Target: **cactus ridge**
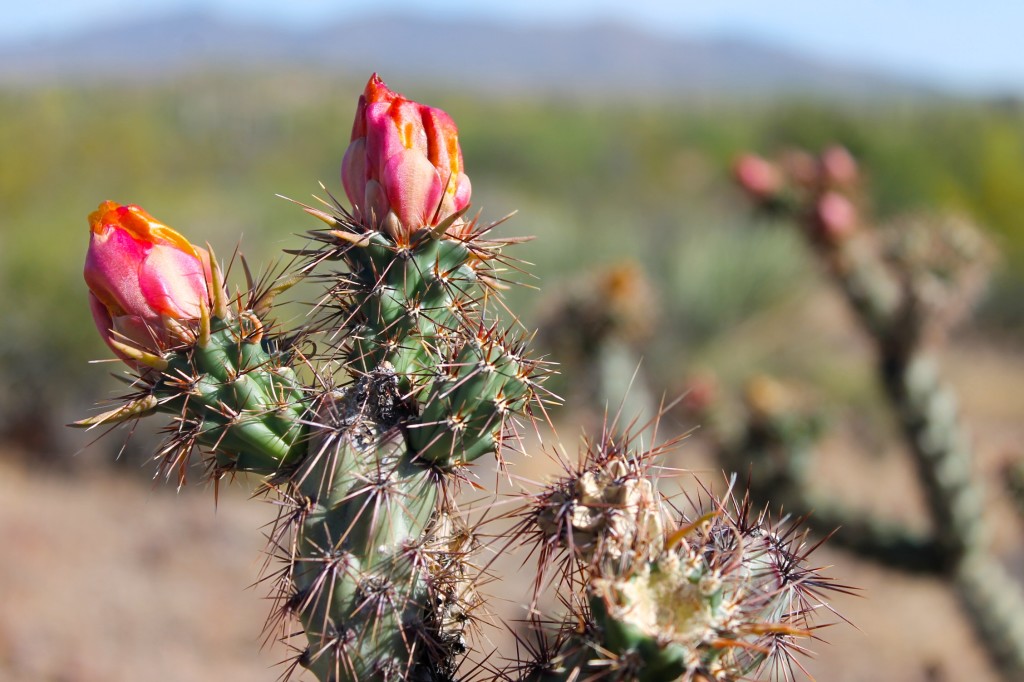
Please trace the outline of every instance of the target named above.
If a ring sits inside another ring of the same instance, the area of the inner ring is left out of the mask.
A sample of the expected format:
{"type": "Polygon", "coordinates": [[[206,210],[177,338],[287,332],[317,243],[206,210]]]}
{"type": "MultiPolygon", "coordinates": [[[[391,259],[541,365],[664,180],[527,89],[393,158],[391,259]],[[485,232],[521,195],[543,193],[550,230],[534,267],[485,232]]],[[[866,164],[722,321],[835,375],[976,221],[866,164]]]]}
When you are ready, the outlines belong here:
{"type": "Polygon", "coordinates": [[[436,471],[407,457],[401,432],[374,410],[373,392],[388,384],[391,377],[374,376],[322,397],[316,420],[318,430],[311,439],[309,453],[287,482],[287,496],[292,505],[284,505],[276,545],[284,550],[285,567],[277,576],[281,591],[279,620],[294,614],[302,624],[308,644],[298,660],[324,680],[391,679],[410,673],[418,665],[416,658],[429,635],[426,610],[430,595],[430,541],[437,512],[436,471]]]}

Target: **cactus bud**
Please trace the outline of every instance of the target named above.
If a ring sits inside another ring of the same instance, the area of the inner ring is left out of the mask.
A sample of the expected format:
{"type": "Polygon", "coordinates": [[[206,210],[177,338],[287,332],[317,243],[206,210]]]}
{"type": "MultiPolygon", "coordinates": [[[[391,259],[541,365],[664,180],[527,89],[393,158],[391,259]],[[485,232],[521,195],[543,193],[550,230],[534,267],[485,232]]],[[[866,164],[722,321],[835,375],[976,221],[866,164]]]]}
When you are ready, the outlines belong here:
{"type": "Polygon", "coordinates": [[[858,218],[856,208],[849,198],[837,191],[828,191],[819,198],[815,207],[815,221],[820,237],[827,242],[836,243],[849,236],[856,229],[858,218]]]}
{"type": "MultiPolygon", "coordinates": [[[[342,181],[356,218],[367,227],[382,229],[397,239],[421,228],[435,226],[468,206],[471,192],[470,181],[463,171],[463,160],[455,124],[444,111],[411,101],[392,91],[374,73],[358,103],[350,144],[344,155],[342,166],[342,181]]],[[[457,221],[453,227],[456,234],[462,223],[457,221]]]]}
{"type": "Polygon", "coordinates": [[[156,220],[137,205],[122,206],[107,200],[89,217],[91,233],[84,271],[85,280],[90,290],[90,305],[101,336],[120,358],[133,367],[139,367],[138,358],[125,352],[126,345],[153,354],[159,354],[178,342],[191,341],[191,324],[211,308],[212,275],[209,256],[204,249],[193,246],[180,234],[156,220]]]}
{"type": "Polygon", "coordinates": [[[733,168],[734,175],[741,188],[757,200],[765,200],[773,198],[781,191],[783,184],[783,177],[775,165],[761,157],[750,154],[744,154],[737,159],[733,168]]]}

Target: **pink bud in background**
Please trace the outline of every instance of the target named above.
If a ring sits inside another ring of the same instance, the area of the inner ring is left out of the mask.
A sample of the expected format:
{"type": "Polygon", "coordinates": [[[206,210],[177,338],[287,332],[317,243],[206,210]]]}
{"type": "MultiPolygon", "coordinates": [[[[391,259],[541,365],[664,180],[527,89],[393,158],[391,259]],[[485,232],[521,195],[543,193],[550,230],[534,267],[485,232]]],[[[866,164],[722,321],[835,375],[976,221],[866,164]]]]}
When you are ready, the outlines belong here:
{"type": "Polygon", "coordinates": [[[857,162],[847,149],[838,145],[828,147],[821,155],[820,164],[823,178],[828,185],[836,187],[846,187],[855,183],[858,178],[859,172],[857,162]]]}
{"type": "Polygon", "coordinates": [[[148,352],[158,354],[177,342],[187,340],[178,337],[183,324],[200,318],[202,308],[210,309],[211,275],[209,257],[205,250],[194,246],[176,231],[154,219],[140,207],[132,205],[122,206],[108,200],[89,216],[91,235],[84,271],[85,280],[90,290],[90,306],[100,334],[117,355],[134,367],[139,366],[110,342],[132,345],[148,352]]]}
{"type": "Polygon", "coordinates": [[[850,235],[856,228],[858,219],[857,210],[849,198],[840,193],[833,191],[828,191],[819,198],[815,207],[815,221],[822,237],[828,242],[836,242],[850,235]]]}
{"type": "Polygon", "coordinates": [[[413,102],[390,90],[375,73],[370,79],[358,103],[350,143],[342,161],[342,181],[356,218],[367,227],[386,230],[393,238],[404,238],[420,228],[434,226],[469,205],[471,190],[470,181],[463,171],[463,159],[454,122],[444,111],[413,102]]]}
{"type": "Polygon", "coordinates": [[[737,159],[733,168],[734,176],[740,187],[755,198],[760,199],[767,199],[775,196],[781,191],[783,184],[783,178],[778,168],[770,162],[759,156],[751,154],[744,154],[737,159]]]}

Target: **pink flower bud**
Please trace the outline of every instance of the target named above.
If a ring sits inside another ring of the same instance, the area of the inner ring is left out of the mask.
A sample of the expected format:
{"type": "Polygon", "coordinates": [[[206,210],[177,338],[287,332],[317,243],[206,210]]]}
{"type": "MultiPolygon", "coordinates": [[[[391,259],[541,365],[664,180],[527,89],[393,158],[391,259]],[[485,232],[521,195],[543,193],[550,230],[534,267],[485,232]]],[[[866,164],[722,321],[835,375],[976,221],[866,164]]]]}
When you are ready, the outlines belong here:
{"type": "Polygon", "coordinates": [[[781,191],[783,184],[783,177],[775,165],[761,157],[751,154],[744,154],[736,160],[733,170],[735,178],[741,188],[753,197],[760,200],[769,199],[775,196],[781,191]]]}
{"type": "Polygon", "coordinates": [[[358,103],[350,143],[342,162],[342,181],[356,218],[367,227],[386,230],[394,238],[404,237],[421,228],[435,225],[469,205],[471,190],[470,180],[463,171],[463,160],[455,124],[444,111],[411,101],[392,91],[374,73],[358,103]]]}
{"type": "Polygon", "coordinates": [[[100,334],[117,355],[134,367],[139,366],[110,342],[114,341],[157,354],[178,342],[190,340],[181,338],[180,331],[190,322],[199,318],[203,307],[210,309],[211,274],[209,256],[205,250],[194,246],[173,229],[157,221],[137,205],[122,206],[106,200],[89,217],[91,233],[84,271],[85,280],[90,290],[90,306],[100,334]]]}
{"type": "Polygon", "coordinates": [[[820,159],[821,171],[825,181],[828,185],[836,187],[847,187],[856,182],[859,173],[857,162],[847,149],[841,146],[835,145],[826,149],[821,155],[820,159]]]}
{"type": "Polygon", "coordinates": [[[857,210],[849,198],[835,191],[828,191],[818,199],[815,209],[815,218],[821,237],[830,242],[837,242],[849,236],[856,228],[858,219],[857,210]]]}

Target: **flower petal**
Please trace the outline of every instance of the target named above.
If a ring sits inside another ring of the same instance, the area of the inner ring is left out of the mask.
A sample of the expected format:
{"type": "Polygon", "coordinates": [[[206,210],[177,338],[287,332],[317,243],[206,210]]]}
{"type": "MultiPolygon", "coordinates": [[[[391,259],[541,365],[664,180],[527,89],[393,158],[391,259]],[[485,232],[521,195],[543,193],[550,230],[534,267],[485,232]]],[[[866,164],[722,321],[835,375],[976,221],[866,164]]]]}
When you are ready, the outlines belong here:
{"type": "Polygon", "coordinates": [[[383,185],[392,208],[405,228],[411,231],[432,223],[432,218],[441,201],[444,187],[437,170],[423,154],[413,150],[404,150],[390,159],[387,164],[383,179],[383,185]]]}
{"type": "Polygon", "coordinates": [[[118,312],[132,311],[141,315],[148,313],[157,316],[138,289],[138,276],[139,268],[152,246],[135,238],[127,232],[118,228],[108,227],[102,233],[92,232],[84,270],[86,283],[95,296],[109,309],[118,312]]]}
{"type": "Polygon", "coordinates": [[[454,212],[460,211],[470,204],[472,187],[469,177],[463,172],[458,175],[454,198],[454,212]]]}
{"type": "Polygon", "coordinates": [[[343,157],[341,175],[344,188],[350,202],[357,211],[361,208],[365,197],[367,178],[366,137],[359,137],[350,143],[343,157]]]}
{"type": "Polygon", "coordinates": [[[91,290],[89,296],[89,303],[94,321],[104,340],[109,343],[110,333],[113,328],[113,321],[109,310],[97,297],[91,290]]]}
{"type": "Polygon", "coordinates": [[[369,180],[366,184],[364,197],[361,205],[362,219],[367,222],[369,226],[375,228],[379,226],[384,218],[390,211],[390,206],[388,197],[383,186],[377,180],[369,180]]]}
{"type": "Polygon", "coordinates": [[[456,181],[462,172],[462,155],[458,140],[457,128],[449,115],[441,109],[424,106],[420,106],[420,117],[428,145],[427,156],[430,161],[438,170],[443,180],[448,183],[448,177],[453,178],[448,192],[454,194],[457,185],[456,181]]]}
{"type": "Polygon", "coordinates": [[[142,295],[151,309],[175,319],[195,319],[199,317],[202,303],[209,304],[207,280],[202,261],[194,256],[169,246],[157,245],[152,248],[138,272],[138,285],[142,295]]]}

